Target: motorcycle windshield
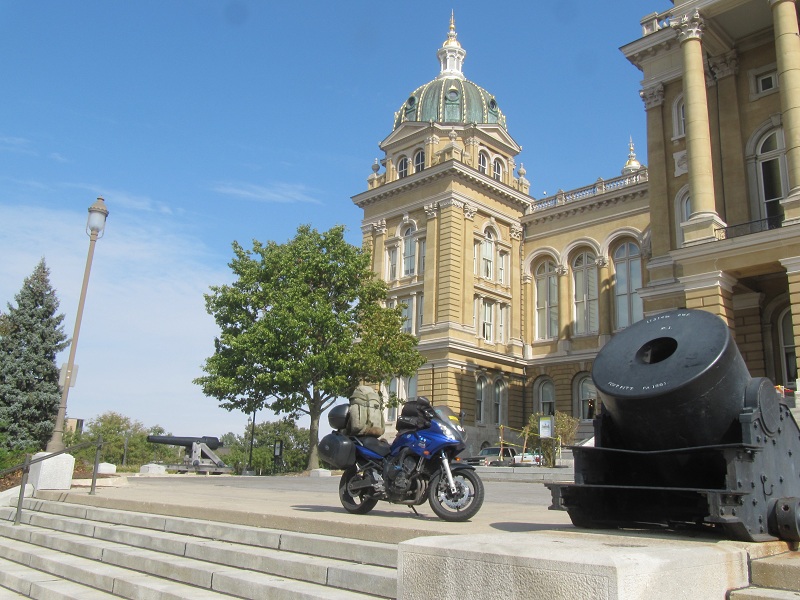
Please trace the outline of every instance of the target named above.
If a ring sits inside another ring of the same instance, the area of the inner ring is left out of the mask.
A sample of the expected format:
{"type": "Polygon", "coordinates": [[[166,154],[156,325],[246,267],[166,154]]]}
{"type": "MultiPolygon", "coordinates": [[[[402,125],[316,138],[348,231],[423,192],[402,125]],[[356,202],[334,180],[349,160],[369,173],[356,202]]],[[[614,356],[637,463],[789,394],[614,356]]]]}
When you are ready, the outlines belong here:
{"type": "Polygon", "coordinates": [[[466,441],[466,431],[461,425],[458,417],[448,406],[438,405],[432,407],[437,416],[437,420],[440,427],[447,432],[450,436],[459,441],[466,441]]]}

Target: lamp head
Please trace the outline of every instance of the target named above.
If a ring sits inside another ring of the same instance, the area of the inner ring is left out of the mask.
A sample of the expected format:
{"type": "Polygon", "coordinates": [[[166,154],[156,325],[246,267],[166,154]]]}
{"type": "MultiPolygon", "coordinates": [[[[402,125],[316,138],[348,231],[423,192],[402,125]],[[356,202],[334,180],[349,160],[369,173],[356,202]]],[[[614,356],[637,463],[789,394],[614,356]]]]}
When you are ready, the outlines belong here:
{"type": "Polygon", "coordinates": [[[95,234],[98,238],[102,237],[104,230],[107,217],[109,212],[102,197],[98,197],[96,201],[88,209],[89,214],[86,231],[88,235],[95,234]]]}

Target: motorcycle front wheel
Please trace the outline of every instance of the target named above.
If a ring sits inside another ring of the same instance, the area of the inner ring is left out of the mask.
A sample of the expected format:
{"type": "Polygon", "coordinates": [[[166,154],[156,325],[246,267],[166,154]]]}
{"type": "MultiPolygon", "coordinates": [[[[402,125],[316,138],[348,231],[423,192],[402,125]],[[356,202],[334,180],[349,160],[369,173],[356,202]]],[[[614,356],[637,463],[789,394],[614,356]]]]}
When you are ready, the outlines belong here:
{"type": "Polygon", "coordinates": [[[440,471],[431,479],[428,496],[430,505],[435,514],[440,518],[447,521],[464,521],[473,517],[481,508],[484,498],[484,487],[482,481],[473,470],[462,469],[452,473],[456,488],[455,494],[451,490],[446,476],[440,471]]]}
{"type": "Polygon", "coordinates": [[[345,470],[340,480],[339,489],[339,495],[342,506],[349,512],[355,514],[365,514],[374,508],[378,500],[365,497],[365,489],[358,490],[354,496],[349,490],[348,486],[351,481],[356,483],[363,480],[363,476],[358,474],[356,467],[351,467],[345,470]]]}

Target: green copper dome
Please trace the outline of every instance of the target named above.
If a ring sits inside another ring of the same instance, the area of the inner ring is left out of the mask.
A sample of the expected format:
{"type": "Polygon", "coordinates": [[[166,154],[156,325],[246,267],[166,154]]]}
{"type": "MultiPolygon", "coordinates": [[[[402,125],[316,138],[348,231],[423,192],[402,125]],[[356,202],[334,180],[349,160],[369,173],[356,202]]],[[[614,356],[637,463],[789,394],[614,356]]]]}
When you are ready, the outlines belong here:
{"type": "Polygon", "coordinates": [[[456,38],[454,20],[451,15],[450,28],[447,39],[437,53],[441,66],[441,72],[434,80],[416,89],[403,104],[395,116],[394,129],[406,122],[427,122],[469,124],[498,124],[506,130],[506,120],[493,95],[474,83],[466,79],[462,72],[462,66],[466,53],[456,38]]]}
{"type": "Polygon", "coordinates": [[[505,130],[506,124],[505,115],[501,112],[493,95],[471,81],[456,76],[436,79],[416,89],[404,103],[396,114],[394,126],[395,130],[403,122],[411,121],[470,124],[500,124],[505,130]]]}

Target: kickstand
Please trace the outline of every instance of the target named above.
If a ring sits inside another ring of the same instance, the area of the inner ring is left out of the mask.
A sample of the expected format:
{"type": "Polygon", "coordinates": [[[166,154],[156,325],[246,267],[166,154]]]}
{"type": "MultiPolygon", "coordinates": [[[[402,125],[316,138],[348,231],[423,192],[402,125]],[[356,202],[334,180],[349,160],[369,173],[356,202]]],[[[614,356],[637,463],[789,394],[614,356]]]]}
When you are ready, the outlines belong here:
{"type": "Polygon", "coordinates": [[[418,513],[413,505],[409,505],[412,510],[415,514],[415,516],[419,516],[419,513],[418,513]]]}

